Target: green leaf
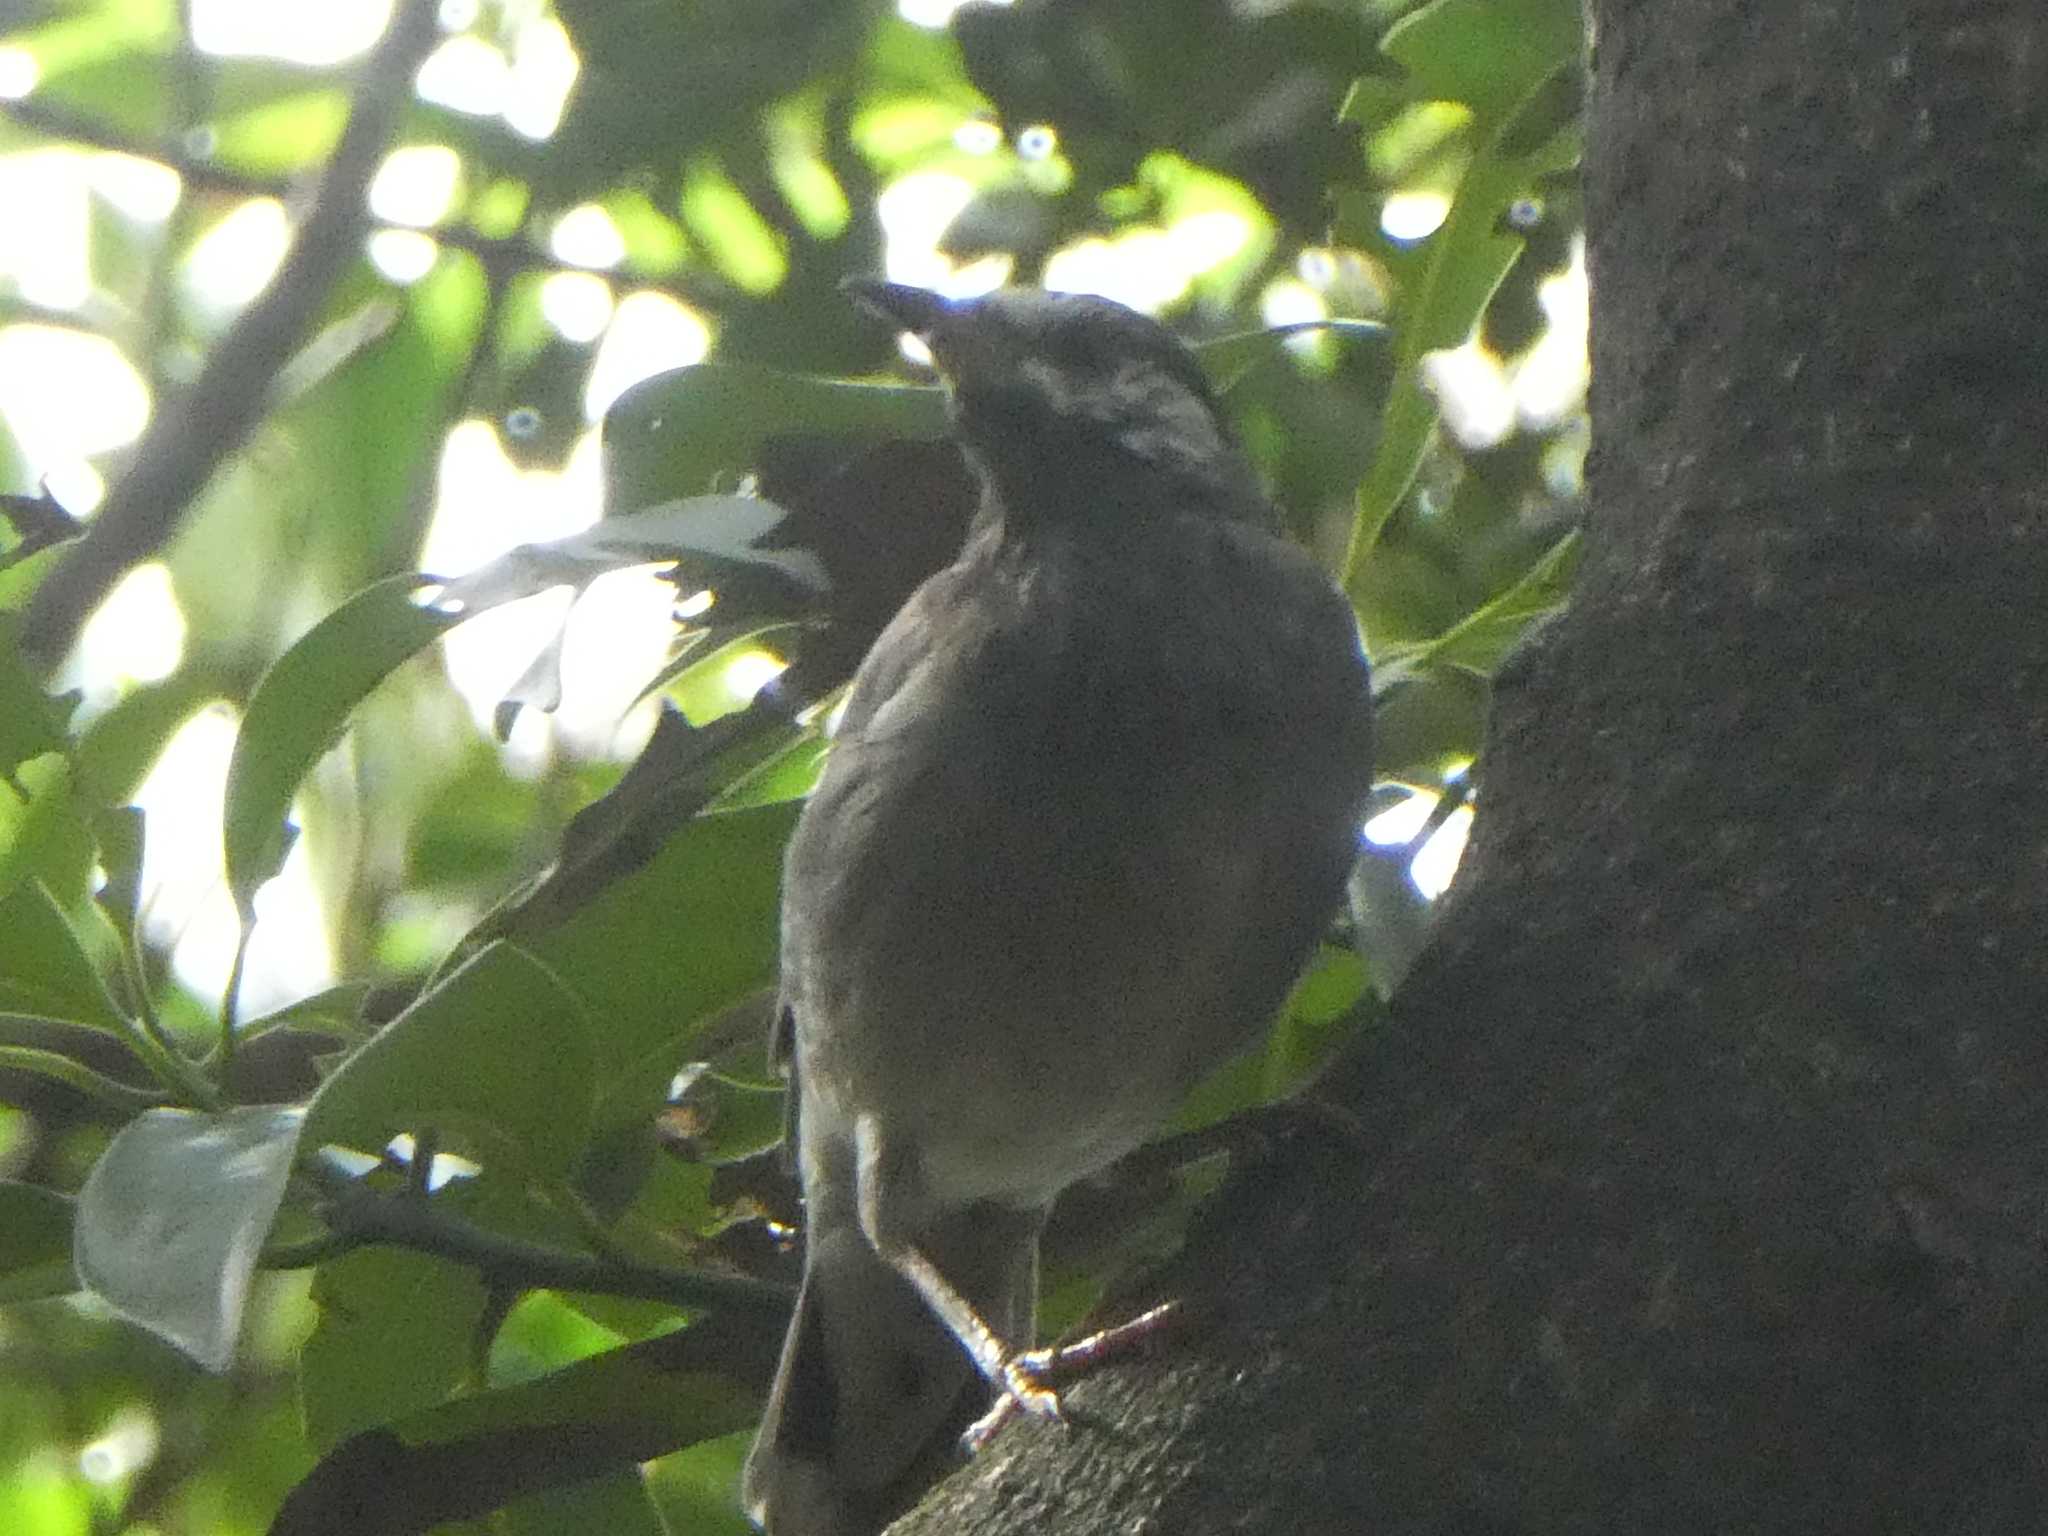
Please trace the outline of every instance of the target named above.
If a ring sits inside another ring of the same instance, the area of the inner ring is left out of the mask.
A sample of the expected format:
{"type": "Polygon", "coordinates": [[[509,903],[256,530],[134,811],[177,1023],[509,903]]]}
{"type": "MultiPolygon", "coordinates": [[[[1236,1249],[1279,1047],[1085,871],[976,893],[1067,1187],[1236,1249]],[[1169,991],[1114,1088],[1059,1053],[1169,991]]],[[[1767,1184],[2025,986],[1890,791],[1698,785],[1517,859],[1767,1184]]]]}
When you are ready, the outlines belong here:
{"type": "Polygon", "coordinates": [[[1374,756],[1378,777],[1432,783],[1449,763],[1476,758],[1482,745],[1487,701],[1487,683],[1464,669],[1418,669],[1404,655],[1374,662],[1375,722],[1374,756]]]}
{"type": "Polygon", "coordinates": [[[603,430],[607,506],[615,516],[714,489],[751,470],[763,439],[785,433],[936,438],[947,432],[943,394],[938,388],[860,383],[790,374],[750,364],[705,364],[652,376],[629,389],[606,414],[603,430]]]}
{"type": "Polygon", "coordinates": [[[464,942],[471,946],[498,937],[523,939],[554,930],[612,885],[649,865],[727,784],[739,788],[793,730],[786,707],[759,695],[745,709],[722,715],[701,727],[691,726],[680,710],[665,708],[646,747],[611,791],[582,808],[565,827],[554,864],[478,925],[464,942]]]}
{"type": "MultiPolygon", "coordinates": [[[[358,1250],[317,1266],[311,1293],[320,1317],[299,1355],[300,1395],[307,1439],[316,1450],[332,1447],[352,1435],[444,1401],[464,1379],[488,1298],[477,1275],[446,1261],[409,1251],[383,1247],[358,1250]]],[[[274,1531],[290,1529],[281,1519],[274,1531]]],[[[332,1525],[307,1529],[343,1529],[332,1525]]]]}
{"type": "Polygon", "coordinates": [[[358,980],[342,982],[250,1021],[240,1028],[239,1035],[245,1043],[277,1029],[300,1028],[360,1037],[369,1033],[362,1019],[364,1005],[373,990],[371,982],[358,980]]]}
{"type": "Polygon", "coordinates": [[[1177,1132],[1214,1124],[1257,1106],[1282,1100],[1298,1090],[1348,1037],[1351,1014],[1365,988],[1364,968],[1355,954],[1334,945],[1322,945],[1271,1024],[1260,1049],[1239,1054],[1205,1076],[1177,1109],[1170,1128],[1177,1132]]]}
{"type": "Polygon", "coordinates": [[[224,1370],[232,1358],[251,1275],[284,1193],[305,1115],[297,1107],[251,1106],[213,1115],[173,1109],[150,1109],[119,1131],[95,1165],[79,1195],[72,1258],[81,1281],[121,1315],[178,1346],[208,1370],[224,1370]]]}
{"type": "Polygon", "coordinates": [[[652,1497],[672,1531],[689,1532],[691,1536],[752,1536],[753,1528],[737,1508],[731,1491],[738,1486],[750,1437],[730,1436],[699,1442],[643,1466],[642,1471],[652,1497]]]}
{"type": "Polygon", "coordinates": [[[1412,93],[1424,98],[1463,102],[1482,120],[1496,121],[1513,113],[1528,94],[1563,61],[1578,62],[1582,32],[1579,0],[1435,0],[1403,17],[1383,37],[1380,49],[1404,67],[1412,93]]]}
{"type": "Polygon", "coordinates": [[[785,1093],[780,1085],[770,1086],[745,1082],[711,1071],[703,1063],[695,1064],[675,1104],[704,1128],[690,1137],[694,1155],[710,1163],[734,1162],[772,1147],[781,1140],[787,1127],[785,1093]]]}
{"type": "Polygon", "coordinates": [[[71,762],[51,753],[23,764],[17,785],[0,784],[0,893],[14,890],[27,881],[39,881],[67,909],[86,898],[96,851],[90,821],[90,808],[75,790],[71,762]]]}
{"type": "Polygon", "coordinates": [[[1439,636],[1410,653],[1410,662],[1418,666],[1459,668],[1489,677],[1531,624],[1565,604],[1581,550],[1581,535],[1575,530],[1565,535],[1513,584],[1439,636]]]}
{"type": "Polygon", "coordinates": [[[1324,944],[1293,989],[1261,1054],[1264,1071],[1262,1098],[1271,1103],[1294,1094],[1318,1074],[1333,1053],[1354,1036],[1358,1024],[1356,1012],[1370,980],[1357,952],[1332,944],[1324,944]]]}
{"type": "Polygon", "coordinates": [[[0,1180],[0,1305],[68,1293],[78,1288],[71,1261],[74,1201],[42,1186],[0,1180]]]}
{"type": "MultiPolygon", "coordinates": [[[[18,547],[0,554],[0,610],[13,611],[25,608],[48,574],[64,557],[63,546],[52,544],[31,553],[23,553],[18,547]]],[[[0,474],[18,462],[9,451],[12,445],[4,433],[0,431],[0,474]]]]}
{"type": "Polygon", "coordinates": [[[607,571],[657,563],[680,562],[713,578],[735,569],[774,575],[801,592],[823,593],[831,584],[821,559],[806,550],[775,547],[766,541],[789,514],[772,502],[749,496],[702,496],[676,500],[606,519],[588,530],[551,542],[523,545],[448,584],[432,604],[441,613],[460,615],[566,585],[582,588],[607,571]]]}
{"type": "Polygon", "coordinates": [[[1361,75],[1353,81],[1338,111],[1339,121],[1369,129],[1381,125],[1415,102],[1417,91],[1407,80],[1382,74],[1361,75]]]}
{"type": "Polygon", "coordinates": [[[388,673],[458,621],[455,617],[418,604],[413,595],[430,582],[421,575],[400,575],[365,588],[313,627],[274,663],[259,682],[244,717],[230,761],[223,816],[223,845],[229,888],[246,923],[252,917],[255,892],[281,869],[291,843],[286,821],[301,778],[337,739],[353,709],[388,673]]]}
{"type": "MultiPolygon", "coordinates": [[[[431,606],[443,614],[464,618],[482,609],[564,586],[582,590],[599,575],[622,568],[673,563],[691,572],[692,581],[717,586],[721,613],[790,619],[811,612],[832,587],[830,572],[818,554],[794,546],[783,531],[790,514],[772,502],[755,496],[708,496],[682,499],[602,521],[592,528],[556,541],[519,546],[475,571],[448,583],[431,606]]],[[[571,615],[566,612],[553,634],[503,696],[497,711],[497,735],[504,740],[522,705],[553,711],[561,698],[561,656],[571,615]]]]}
{"type": "Polygon", "coordinates": [[[505,1536],[561,1536],[568,1532],[604,1531],[610,1536],[668,1536],[668,1530],[652,1502],[637,1468],[617,1470],[606,1476],[551,1489],[503,1508],[492,1520],[494,1531],[505,1536]]]}
{"type": "Polygon", "coordinates": [[[1525,245],[1522,236],[1501,226],[1502,211],[1529,188],[1536,173],[1575,159],[1575,147],[1542,161],[1511,158],[1500,153],[1500,142],[1512,121],[1490,139],[1466,171],[1444,224],[1428,239],[1423,267],[1404,284],[1396,315],[1396,373],[1383,415],[1379,448],[1358,496],[1358,511],[1346,564],[1348,583],[1414,479],[1436,429],[1440,412],[1422,382],[1420,363],[1426,352],[1463,345],[1525,245]]]}
{"type": "Polygon", "coordinates": [[[254,893],[281,868],[291,844],[287,818],[301,779],[345,728],[350,713],[387,674],[450,627],[486,609],[557,586],[582,582],[606,570],[679,558],[699,557],[713,569],[768,573],[794,590],[827,585],[822,566],[805,551],[753,547],[782,515],[772,504],[749,498],[717,497],[674,502],[551,544],[524,546],[467,577],[446,584],[433,603],[421,604],[415,596],[434,579],[424,575],[395,576],[362,590],[306,633],[266,672],[250,702],[231,757],[223,816],[223,843],[229,887],[246,922],[252,918],[254,893]]]}
{"type": "MultiPolygon", "coordinates": [[[[659,692],[698,729],[747,708],[752,699],[735,698],[729,670],[740,658],[767,651],[786,658],[799,646],[803,629],[785,623],[740,630],[716,629],[644,690],[642,698],[659,692]]],[[[775,717],[758,722],[764,729],[757,735],[750,733],[750,754],[762,762],[789,739],[793,731],[787,704],[774,707],[775,717]]],[[[748,772],[759,763],[736,764],[734,772],[748,772]]]]}
{"type": "MultiPolygon", "coordinates": [[[[359,1426],[390,1422],[391,1428],[339,1444],[289,1496],[270,1536],[305,1536],[336,1530],[416,1529],[479,1516],[538,1489],[615,1472],[673,1449],[741,1430],[758,1416],[758,1384],[772,1369],[782,1324],[776,1317],[720,1315],[682,1330],[592,1357],[528,1383],[474,1394],[397,1415],[372,1416],[379,1399],[360,1394],[359,1426]]],[[[417,1273],[364,1274],[342,1298],[326,1283],[326,1272],[385,1258],[431,1264],[412,1255],[369,1251],[323,1267],[314,1294],[333,1313],[346,1305],[379,1326],[359,1334],[354,1358],[341,1354],[342,1335],[308,1343],[308,1418],[317,1445],[334,1444],[325,1393],[316,1410],[312,1377],[316,1369],[340,1382],[359,1360],[372,1372],[404,1360],[414,1346],[424,1351],[421,1374],[444,1396],[455,1380],[447,1367],[445,1340],[463,1330],[440,1296],[421,1296],[417,1273]],[[417,1301],[440,1314],[435,1334],[406,1326],[417,1301]]],[[[412,1377],[391,1384],[401,1404],[419,1404],[424,1387],[412,1377]]]]}
{"type": "Polygon", "coordinates": [[[0,1069],[29,1072],[61,1083],[124,1115],[163,1104],[166,1096],[162,1092],[139,1088],[113,1079],[58,1051],[38,1047],[0,1044],[0,1069]]]}
{"type": "MultiPolygon", "coordinates": [[[[1414,72],[1414,86],[1421,95],[1463,101],[1473,109],[1477,149],[1460,180],[1446,222],[1421,246],[1419,265],[1403,276],[1393,318],[1396,337],[1394,382],[1383,412],[1379,447],[1361,488],[1344,569],[1345,585],[1357,595],[1362,565],[1414,480],[1437,428],[1439,411],[1422,383],[1419,364],[1426,352],[1463,345],[1525,245],[1522,236],[1503,225],[1502,214],[1543,175],[1575,164],[1579,149],[1570,106],[1581,66],[1576,3],[1562,0],[1439,0],[1391,31],[1382,46],[1414,72]],[[1523,27],[1506,47],[1490,41],[1499,26],[1523,27]]],[[[1343,231],[1353,243],[1368,243],[1378,232],[1343,231]]]]}
{"type": "MultiPolygon", "coordinates": [[[[544,966],[511,945],[497,944],[487,948],[404,1010],[328,1078],[309,1104],[307,1146],[337,1143],[376,1153],[400,1132],[480,1125],[503,1135],[529,1169],[566,1176],[572,1170],[589,1133],[593,1101],[592,1043],[584,1009],[544,966]]],[[[621,971],[635,970],[626,951],[616,951],[611,963],[621,971]]]]}
{"type": "Polygon", "coordinates": [[[1269,359],[1284,356],[1284,343],[1294,336],[1324,332],[1345,338],[1385,339],[1390,328],[1376,321],[1334,318],[1324,321],[1268,327],[1216,338],[1196,345],[1194,349],[1205,370],[1219,391],[1227,393],[1246,373],[1269,359]]]}
{"type": "Polygon", "coordinates": [[[780,857],[799,807],[786,804],[753,810],[699,816],[676,835],[650,865],[618,882],[560,926],[525,942],[603,1027],[597,1036],[601,1128],[652,1113],[659,1106],[674,1072],[692,1056],[688,1045],[694,1026],[773,982],[779,917],[780,857]]]}
{"type": "Polygon", "coordinates": [[[77,699],[76,693],[54,698],[44,691],[21,659],[18,645],[21,617],[18,612],[0,610],[0,781],[13,782],[22,763],[45,753],[65,751],[67,745],[66,726],[77,699]]]}
{"type": "Polygon", "coordinates": [[[713,802],[715,810],[734,811],[805,799],[813,789],[822,771],[828,747],[822,734],[808,733],[790,744],[738,779],[713,802]]]}
{"type": "MultiPolygon", "coordinates": [[[[691,1235],[707,1236],[725,1228],[731,1217],[729,1202],[712,1197],[716,1171],[711,1160],[714,1150],[695,1138],[687,1149],[658,1147],[652,1121],[622,1128],[618,1141],[631,1152],[627,1137],[638,1130],[648,1151],[628,1207],[615,1229],[615,1238],[654,1261],[674,1262],[678,1242],[686,1243],[691,1235]]],[[[649,1325],[655,1303],[593,1294],[564,1296],[565,1303],[623,1336],[645,1337],[667,1328],[649,1325]]],[[[775,1098],[774,1127],[763,1147],[775,1146],[782,1138],[781,1089],[753,1089],[758,1096],[775,1098]]]]}
{"type": "Polygon", "coordinates": [[[92,963],[83,942],[56,901],[38,881],[26,881],[0,898],[0,1010],[80,1021],[118,1030],[123,1021],[92,963]]]}

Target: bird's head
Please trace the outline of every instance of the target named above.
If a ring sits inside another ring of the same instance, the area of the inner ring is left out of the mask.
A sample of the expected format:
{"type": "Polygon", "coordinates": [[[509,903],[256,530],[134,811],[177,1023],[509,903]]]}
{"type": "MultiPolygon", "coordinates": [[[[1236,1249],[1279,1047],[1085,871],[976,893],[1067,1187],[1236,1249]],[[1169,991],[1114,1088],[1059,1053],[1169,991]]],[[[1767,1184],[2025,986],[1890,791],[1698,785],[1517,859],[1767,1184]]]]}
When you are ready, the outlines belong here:
{"type": "Polygon", "coordinates": [[[1093,296],[1010,288],[958,301],[911,286],[857,279],[844,285],[857,304],[922,339],[947,386],[956,431],[1003,517],[1035,521],[1158,508],[1260,518],[1267,510],[1254,476],[1220,411],[1214,392],[1195,355],[1163,325],[1122,305],[1093,296]]]}

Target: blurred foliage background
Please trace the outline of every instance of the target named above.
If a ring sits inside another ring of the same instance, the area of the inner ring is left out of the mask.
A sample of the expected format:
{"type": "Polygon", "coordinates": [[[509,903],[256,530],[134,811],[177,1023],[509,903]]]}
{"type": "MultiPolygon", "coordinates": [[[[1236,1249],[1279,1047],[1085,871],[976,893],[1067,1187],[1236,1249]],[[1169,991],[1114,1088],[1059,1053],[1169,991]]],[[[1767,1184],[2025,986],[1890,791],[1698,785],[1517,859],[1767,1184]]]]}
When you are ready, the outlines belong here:
{"type": "MultiPolygon", "coordinates": [[[[281,7],[250,0],[0,0],[0,546],[0,1304],[0,1529],[34,1533],[312,1531],[366,1478],[416,1525],[488,1519],[494,1529],[742,1530],[730,1491],[791,1255],[754,1216],[794,1217],[767,1157],[781,1113],[762,1064],[778,855],[838,684],[894,601],[948,553],[964,490],[919,366],[836,292],[854,272],[970,293],[1007,281],[1101,292],[1167,318],[1203,351],[1294,530],[1352,592],[1380,680],[1383,788],[1355,903],[1264,1054],[1206,1089],[1188,1125],[1283,1092],[1377,1011],[1449,875],[1475,802],[1486,675],[1568,582],[1582,453],[1585,295],[1574,185],[1579,19],[1569,0],[900,0],[458,0],[281,7]],[[141,504],[169,535],[112,561],[73,633],[52,616],[59,569],[141,504]],[[547,1465],[521,1436],[597,1426],[609,1452],[547,1465]]],[[[1200,1177],[1131,1183],[1062,1218],[1048,1311],[1077,1317],[1118,1260],[1168,1243],[1200,1177]]]]}

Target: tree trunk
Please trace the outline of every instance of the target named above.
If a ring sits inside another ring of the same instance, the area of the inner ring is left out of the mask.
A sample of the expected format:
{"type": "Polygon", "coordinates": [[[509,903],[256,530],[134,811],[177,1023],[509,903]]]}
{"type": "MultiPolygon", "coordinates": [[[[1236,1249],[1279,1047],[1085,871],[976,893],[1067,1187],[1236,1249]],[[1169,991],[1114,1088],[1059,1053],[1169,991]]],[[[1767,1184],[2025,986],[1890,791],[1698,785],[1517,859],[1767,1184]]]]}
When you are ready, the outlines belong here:
{"type": "Polygon", "coordinates": [[[1575,601],[1501,677],[1474,845],[1388,1031],[1348,1063],[1336,1087],[1369,1127],[1371,1151],[1301,1144],[1225,1192],[1181,1282],[1215,1302],[1210,1327],[1073,1389],[1074,1431],[1015,1425],[901,1531],[2035,1531],[2048,1503],[2048,197],[2048,15],[2037,0],[1597,0],[1587,184],[1594,299],[1589,548],[1575,601]]]}

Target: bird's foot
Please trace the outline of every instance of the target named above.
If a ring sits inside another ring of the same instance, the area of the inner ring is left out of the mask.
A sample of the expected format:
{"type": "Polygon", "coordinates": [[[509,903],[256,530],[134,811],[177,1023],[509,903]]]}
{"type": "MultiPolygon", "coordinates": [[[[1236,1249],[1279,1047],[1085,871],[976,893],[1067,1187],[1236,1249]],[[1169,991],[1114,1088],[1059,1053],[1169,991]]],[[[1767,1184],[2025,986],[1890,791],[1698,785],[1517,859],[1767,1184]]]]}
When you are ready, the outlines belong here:
{"type": "Polygon", "coordinates": [[[1043,1379],[1052,1371],[1056,1362],[1056,1352],[1052,1350],[1021,1351],[1003,1364],[1002,1371],[1004,1400],[1015,1405],[1017,1410],[1060,1423],[1066,1422],[1058,1392],[1043,1379]]]}
{"type": "Polygon", "coordinates": [[[1063,1424],[1069,1423],[1056,1390],[1049,1383],[1047,1378],[1076,1376],[1128,1351],[1166,1326],[1180,1310],[1176,1302],[1166,1302],[1113,1327],[1103,1329],[1063,1346],[1018,1352],[1003,1362],[1001,1390],[992,1408],[965,1431],[961,1442],[970,1453],[980,1451],[1010,1419],[1022,1412],[1063,1424]]]}
{"type": "Polygon", "coordinates": [[[979,1451],[1005,1423],[1020,1413],[1062,1424],[1068,1423],[1057,1391],[1043,1381],[1056,1364],[1057,1350],[1041,1349],[1018,1352],[1001,1362],[997,1396],[991,1408],[962,1434],[961,1443],[971,1453],[979,1451]]]}

